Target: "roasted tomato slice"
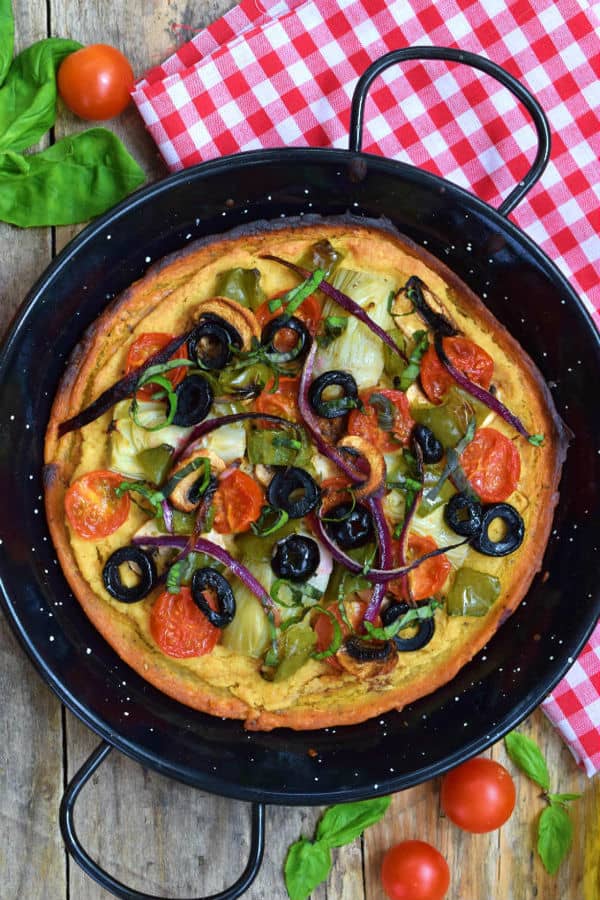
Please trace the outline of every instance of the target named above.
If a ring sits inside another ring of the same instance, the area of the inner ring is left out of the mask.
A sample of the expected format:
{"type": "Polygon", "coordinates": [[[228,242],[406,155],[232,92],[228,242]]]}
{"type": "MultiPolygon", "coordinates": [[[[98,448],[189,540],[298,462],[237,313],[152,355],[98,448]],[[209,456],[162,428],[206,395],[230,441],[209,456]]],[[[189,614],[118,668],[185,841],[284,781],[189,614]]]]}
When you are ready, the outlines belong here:
{"type": "Polygon", "coordinates": [[[514,443],[502,433],[491,427],[477,430],[473,440],[469,443],[461,456],[461,464],[470,484],[484,503],[495,503],[507,499],[517,486],[520,475],[521,460],[518,450],[514,443]]]}
{"type": "MultiPolygon", "coordinates": [[[[329,615],[320,612],[312,624],[317,637],[316,651],[322,652],[331,646],[334,636],[334,626],[329,615]]],[[[368,603],[361,600],[345,600],[346,615],[353,629],[357,628],[362,620],[368,603]]],[[[347,636],[350,632],[342,617],[338,604],[334,603],[327,607],[329,613],[333,615],[340,625],[343,637],[347,636]]],[[[341,672],[342,667],[333,655],[323,660],[341,672]]]]}
{"type": "MultiPolygon", "coordinates": [[[[303,301],[293,314],[297,318],[304,322],[310,334],[314,336],[317,330],[322,311],[321,304],[314,293],[303,301]]],[[[286,291],[278,294],[261,304],[256,311],[256,317],[261,328],[262,329],[273,319],[285,312],[286,307],[282,306],[272,312],[268,306],[274,300],[286,295],[286,291]]],[[[291,351],[296,345],[299,337],[292,329],[281,329],[276,337],[274,345],[276,350],[280,352],[291,351]]]]}
{"type": "Polygon", "coordinates": [[[265,495],[260,485],[249,475],[235,468],[220,480],[214,496],[215,513],[214,528],[220,534],[235,534],[248,531],[252,523],[258,519],[265,501],[265,495]]]}
{"type": "MultiPolygon", "coordinates": [[[[274,379],[270,379],[262,392],[256,400],[254,407],[257,412],[279,416],[293,422],[301,422],[298,404],[298,398],[299,378],[285,377],[280,377],[276,390],[272,392],[274,385],[274,379]]],[[[264,422],[263,427],[279,427],[272,423],[264,422]]]]}
{"type": "MultiPolygon", "coordinates": [[[[174,339],[174,335],[163,333],[143,333],[133,342],[129,349],[126,361],[126,374],[130,374],[134,370],[144,364],[149,358],[162,349],[174,339]]],[[[186,367],[182,366],[171,369],[164,375],[175,388],[186,376],[186,367]]],[[[159,385],[149,384],[140,388],[135,395],[138,400],[148,400],[163,389],[159,385]]],[[[188,354],[185,344],[173,354],[172,359],[186,359],[188,354]]]]}
{"type": "MultiPolygon", "coordinates": [[[[470,339],[458,336],[443,338],[442,342],[445,353],[452,364],[472,381],[487,390],[490,386],[493,374],[494,364],[492,357],[482,348],[470,339]]],[[[434,403],[439,403],[444,395],[455,382],[440,360],[433,345],[430,345],[421,360],[420,377],[422,387],[429,400],[434,403]]]]}
{"type": "Polygon", "coordinates": [[[364,412],[357,409],[350,412],[348,420],[348,434],[356,435],[364,438],[384,453],[392,452],[402,446],[407,446],[414,422],[410,414],[407,397],[403,391],[374,387],[361,393],[361,400],[364,406],[364,412]],[[392,419],[382,427],[381,423],[385,417],[382,407],[375,402],[370,404],[370,399],[373,394],[380,394],[392,403],[392,419]]]}
{"type": "MultiPolygon", "coordinates": [[[[432,597],[442,589],[452,566],[444,553],[424,561],[407,576],[388,582],[388,589],[396,598],[401,600],[408,599],[409,595],[405,581],[410,578],[410,586],[413,599],[417,601],[432,597]]],[[[409,534],[408,543],[407,563],[437,549],[438,545],[431,536],[423,536],[416,534],[409,534]]],[[[393,549],[393,560],[395,565],[400,565],[400,547],[399,542],[395,542],[393,549]]]]}
{"type": "MultiPolygon", "coordinates": [[[[206,655],[212,651],[219,637],[220,630],[212,625],[193,601],[190,588],[183,586],[176,595],[166,591],[157,598],[152,608],[150,616],[150,630],[153,638],[163,652],[171,657],[184,658],[206,655]]],[[[216,600],[209,591],[204,594],[213,610],[217,608],[216,600]]]]}
{"type": "Polygon", "coordinates": [[[96,470],[82,476],[70,485],[65,495],[65,510],[70,525],[79,536],[86,539],[95,540],[106,537],[116,531],[127,519],[130,507],[130,494],[124,493],[121,497],[117,496],[116,489],[123,481],[123,477],[116,473],[104,470],[96,470]]]}

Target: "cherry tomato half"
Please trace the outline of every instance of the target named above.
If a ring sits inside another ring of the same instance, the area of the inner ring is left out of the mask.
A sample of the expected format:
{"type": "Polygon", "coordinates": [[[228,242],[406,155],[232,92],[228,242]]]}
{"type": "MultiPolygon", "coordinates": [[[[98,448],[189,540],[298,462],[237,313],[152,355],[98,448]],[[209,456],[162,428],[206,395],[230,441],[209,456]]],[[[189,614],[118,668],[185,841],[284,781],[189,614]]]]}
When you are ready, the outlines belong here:
{"type": "Polygon", "coordinates": [[[441,789],[441,805],[446,815],[457,825],[468,832],[482,833],[494,830],[502,826],[511,815],[515,805],[516,795],[513,779],[507,770],[500,764],[487,758],[479,757],[468,761],[447,773],[443,778],[441,789]]]}
{"type": "Polygon", "coordinates": [[[65,509],[68,521],[76,533],[84,539],[97,540],[106,537],[116,531],[127,519],[130,508],[130,498],[127,492],[120,497],[116,496],[116,488],[123,482],[123,477],[114,472],[102,470],[96,470],[82,476],[70,485],[65,496],[65,509]]]}
{"type": "MultiPolygon", "coordinates": [[[[141,333],[132,344],[129,349],[126,361],[126,375],[142,365],[152,356],[173,340],[174,336],[169,333],[141,333]]],[[[157,393],[161,393],[162,389],[159,385],[150,383],[141,387],[136,394],[137,400],[149,400],[157,393]]],[[[175,387],[183,380],[186,374],[186,367],[182,366],[171,369],[164,375],[171,383],[175,387]]],[[[187,350],[184,344],[172,355],[174,359],[187,359],[187,350]]]]}
{"type": "Polygon", "coordinates": [[[484,503],[494,503],[506,500],[516,488],[519,480],[521,463],[518,449],[510,439],[494,428],[483,428],[476,431],[473,441],[467,445],[461,456],[461,465],[470,483],[484,503]]]}
{"type": "Polygon", "coordinates": [[[234,469],[220,480],[214,496],[215,513],[214,528],[219,534],[236,534],[248,531],[252,523],[258,519],[265,501],[265,496],[262,488],[251,476],[238,469],[234,469]]]}
{"type": "MultiPolygon", "coordinates": [[[[451,568],[450,562],[444,553],[426,560],[422,563],[407,576],[388,582],[388,591],[399,599],[407,599],[408,595],[405,584],[405,578],[409,578],[412,595],[414,600],[422,600],[433,596],[441,590],[445,583],[451,568]]],[[[431,536],[423,536],[416,534],[409,534],[408,543],[407,563],[437,549],[438,545],[431,536]]],[[[393,554],[394,564],[400,565],[399,550],[399,542],[395,542],[393,546],[393,554]]]]}
{"type": "Polygon", "coordinates": [[[387,453],[408,445],[410,435],[414,422],[410,414],[407,397],[402,391],[374,387],[361,393],[361,397],[364,407],[364,413],[357,409],[351,411],[348,420],[348,433],[365,438],[382,452],[387,453]],[[390,431],[380,428],[378,416],[379,411],[374,405],[370,404],[369,399],[374,393],[380,394],[393,404],[394,410],[390,431]]]}
{"type": "MultiPolygon", "coordinates": [[[[254,408],[258,412],[279,416],[293,422],[301,422],[298,403],[299,378],[285,377],[280,377],[276,391],[271,392],[275,381],[271,378],[255,402],[254,408]]],[[[279,427],[266,421],[260,427],[279,427]]]]}
{"type": "Polygon", "coordinates": [[[68,108],[79,117],[86,120],[100,121],[112,118],[120,114],[130,102],[130,93],[134,86],[134,76],[133,71],[126,57],[116,48],[103,44],[94,44],[76,51],[65,58],[59,67],[57,79],[59,93],[68,108]]]}
{"type": "Polygon", "coordinates": [[[446,894],[450,881],[449,868],[445,859],[436,848],[427,843],[416,840],[408,840],[391,847],[384,855],[381,872],[381,878],[384,891],[391,900],[441,900],[446,894]]]}
{"type": "MultiPolygon", "coordinates": [[[[317,637],[316,650],[321,652],[330,647],[334,638],[335,629],[331,617],[325,613],[319,613],[312,625],[317,637]]],[[[367,605],[365,601],[356,599],[345,601],[345,610],[347,619],[353,629],[357,629],[362,621],[367,605]]],[[[340,627],[343,638],[349,634],[349,629],[336,602],[328,606],[328,612],[334,616],[340,627]]],[[[325,661],[338,671],[342,669],[335,656],[325,657],[325,661]]]]}
{"type": "MultiPolygon", "coordinates": [[[[302,303],[293,314],[297,318],[304,323],[312,337],[316,333],[322,310],[321,305],[315,294],[310,294],[302,303]]],[[[288,292],[281,292],[263,303],[256,309],[256,317],[262,330],[273,319],[284,313],[285,309],[283,305],[272,312],[269,307],[271,301],[285,295],[288,292]]],[[[283,328],[279,332],[274,343],[275,349],[280,352],[285,352],[295,348],[299,336],[291,329],[283,328]]]]}
{"type": "MultiPolygon", "coordinates": [[[[220,630],[212,625],[194,602],[189,587],[182,587],[177,595],[166,591],[157,598],[152,608],[150,616],[150,630],[153,638],[163,652],[171,657],[182,658],[206,655],[212,651],[219,637],[220,630]]],[[[212,608],[216,609],[216,602],[212,594],[206,593],[206,598],[212,608]]]]}
{"type": "MultiPolygon", "coordinates": [[[[494,363],[492,357],[482,348],[470,339],[458,336],[454,337],[443,338],[442,343],[445,352],[452,364],[473,382],[488,390],[493,375],[494,363]]],[[[434,346],[430,344],[421,361],[420,374],[421,384],[426,395],[431,402],[439,403],[444,395],[455,382],[440,360],[434,346]]]]}

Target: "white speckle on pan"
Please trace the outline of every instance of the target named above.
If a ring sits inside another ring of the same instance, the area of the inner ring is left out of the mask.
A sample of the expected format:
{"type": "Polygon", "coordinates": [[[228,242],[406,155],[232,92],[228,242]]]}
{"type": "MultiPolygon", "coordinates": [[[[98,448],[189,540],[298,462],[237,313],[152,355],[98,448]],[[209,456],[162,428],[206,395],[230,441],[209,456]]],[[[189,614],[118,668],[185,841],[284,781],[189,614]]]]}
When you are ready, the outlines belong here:
{"type": "Polygon", "coordinates": [[[564,299],[561,300],[561,305],[565,305],[566,304],[566,300],[564,299]]]}
{"type": "Polygon", "coordinates": [[[395,773],[395,769],[391,767],[389,769],[390,774],[391,773],[395,773]]]}
{"type": "Polygon", "coordinates": [[[192,238],[192,234],[191,233],[187,233],[185,237],[186,240],[190,240],[192,238]]]}
{"type": "Polygon", "coordinates": [[[222,211],[221,215],[224,217],[228,214],[227,213],[226,211],[222,211]]]}
{"type": "Polygon", "coordinates": [[[49,641],[52,642],[54,642],[55,638],[53,635],[50,635],[49,637],[49,641]]]}
{"type": "Polygon", "coordinates": [[[572,657],[568,657],[568,663],[570,663],[570,664],[574,662],[574,658],[572,657]]]}
{"type": "Polygon", "coordinates": [[[481,657],[482,662],[487,660],[487,655],[485,655],[481,657]]]}
{"type": "Polygon", "coordinates": [[[200,218],[196,218],[195,223],[196,227],[197,226],[200,224],[201,220],[200,218]]]}
{"type": "Polygon", "coordinates": [[[145,258],[145,262],[148,263],[152,262],[151,261],[151,257],[150,256],[146,256],[145,258]]]}
{"type": "Polygon", "coordinates": [[[488,295],[487,293],[483,292],[482,295],[483,298],[486,299],[487,299],[488,295]]]}
{"type": "Polygon", "coordinates": [[[426,239],[423,240],[423,245],[428,245],[428,240],[426,239]]]}
{"type": "Polygon", "coordinates": [[[35,477],[31,474],[28,476],[29,480],[33,480],[33,477],[35,477]]]}
{"type": "Polygon", "coordinates": [[[86,651],[86,655],[91,655],[92,651],[93,650],[89,647],[87,647],[85,653],[86,651]]]}
{"type": "Polygon", "coordinates": [[[16,415],[12,414],[10,416],[10,421],[14,421],[15,420],[15,416],[16,415]]]}
{"type": "Polygon", "coordinates": [[[266,199],[269,201],[273,200],[272,199],[272,195],[268,194],[270,195],[267,195],[266,199]]]}
{"type": "Polygon", "coordinates": [[[378,790],[379,788],[379,783],[378,785],[377,783],[373,785],[374,790],[378,790]]]}
{"type": "Polygon", "coordinates": [[[458,702],[460,699],[460,697],[459,696],[455,696],[454,700],[456,701],[454,702],[458,702]]]}
{"type": "Polygon", "coordinates": [[[131,714],[127,711],[124,711],[123,715],[125,716],[129,716],[131,714]]]}
{"type": "Polygon", "coordinates": [[[127,682],[125,681],[123,681],[121,682],[122,686],[126,686],[127,682]]]}
{"type": "Polygon", "coordinates": [[[549,658],[550,661],[553,661],[555,657],[552,655],[550,655],[549,658]]]}
{"type": "Polygon", "coordinates": [[[463,727],[468,727],[469,722],[468,724],[468,722],[464,722],[463,725],[463,727]]]}
{"type": "Polygon", "coordinates": [[[304,189],[304,194],[307,195],[310,193],[310,190],[307,188],[304,189]]]}
{"type": "Polygon", "coordinates": [[[39,514],[39,509],[35,508],[34,509],[33,511],[35,515],[39,514]]]}
{"type": "Polygon", "coordinates": [[[317,782],[319,781],[319,777],[318,776],[314,776],[314,781],[317,782]]]}
{"type": "Polygon", "coordinates": [[[112,236],[111,234],[107,234],[106,236],[106,240],[111,240],[112,236]]]}

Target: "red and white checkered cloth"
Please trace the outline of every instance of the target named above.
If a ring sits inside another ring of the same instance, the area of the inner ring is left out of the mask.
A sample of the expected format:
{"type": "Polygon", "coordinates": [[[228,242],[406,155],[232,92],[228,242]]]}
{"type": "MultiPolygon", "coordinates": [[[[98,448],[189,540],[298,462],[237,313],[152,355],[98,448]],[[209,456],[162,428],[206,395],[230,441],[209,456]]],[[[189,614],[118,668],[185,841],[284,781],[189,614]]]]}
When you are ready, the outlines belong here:
{"type": "MultiPolygon", "coordinates": [[[[417,0],[245,0],[203,31],[138,83],[132,97],[171,171],[215,157],[267,146],[347,146],[351,97],[357,80],[370,63],[388,51],[413,44],[457,47],[489,57],[515,75],[538,99],[550,121],[553,138],[552,158],[541,179],[511,217],[554,260],[582,297],[600,327],[600,21],[591,4],[581,0],[417,0]]],[[[509,92],[495,81],[464,66],[438,62],[412,63],[387,70],[372,87],[366,105],[363,149],[417,165],[473,191],[485,201],[495,206],[525,174],[535,152],[536,136],[528,117],[509,92]]],[[[570,672],[543,706],[589,775],[600,770],[600,626],[570,672]]]]}

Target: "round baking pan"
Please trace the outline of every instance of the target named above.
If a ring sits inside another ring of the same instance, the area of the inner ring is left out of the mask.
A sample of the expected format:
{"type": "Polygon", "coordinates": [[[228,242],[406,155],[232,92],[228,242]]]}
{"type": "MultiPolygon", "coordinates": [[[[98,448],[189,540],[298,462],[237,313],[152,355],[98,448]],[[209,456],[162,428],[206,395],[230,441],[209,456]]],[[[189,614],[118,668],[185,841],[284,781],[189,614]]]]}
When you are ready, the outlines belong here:
{"type": "Polygon", "coordinates": [[[592,631],[600,609],[596,559],[600,484],[600,421],[595,413],[600,372],[600,341],[585,307],[553,263],[507,217],[456,186],[423,171],[359,151],[363,95],[375,75],[394,62],[423,57],[467,63],[494,75],[522,99],[533,114],[541,144],[532,172],[500,208],[507,213],[539,175],[548,156],[547,131],[535,101],[500,68],[469,54],[435,48],[414,48],[389,54],[362,79],[362,93],[355,97],[350,150],[290,149],[251,152],[208,162],[143,189],[85,229],[56,259],[29,294],[3,347],[0,360],[0,476],[4,495],[0,515],[1,603],[15,632],[46,682],[75,714],[110,744],[149,767],[194,786],[226,796],[269,803],[314,804],[352,800],[397,791],[433,777],[498,740],[538,704],[564,674],[592,631]],[[388,218],[404,234],[446,263],[477,293],[537,363],[552,391],[559,412],[574,434],[561,481],[561,495],[543,567],[516,613],[451,683],[405,708],[359,725],[306,732],[247,733],[240,722],[210,717],[174,702],[130,670],[96,632],[73,597],[57,563],[43,513],[43,437],[53,397],[68,358],[83,332],[109,302],[159,259],[196,239],[251,222],[294,216],[347,214],[388,218]]]}

